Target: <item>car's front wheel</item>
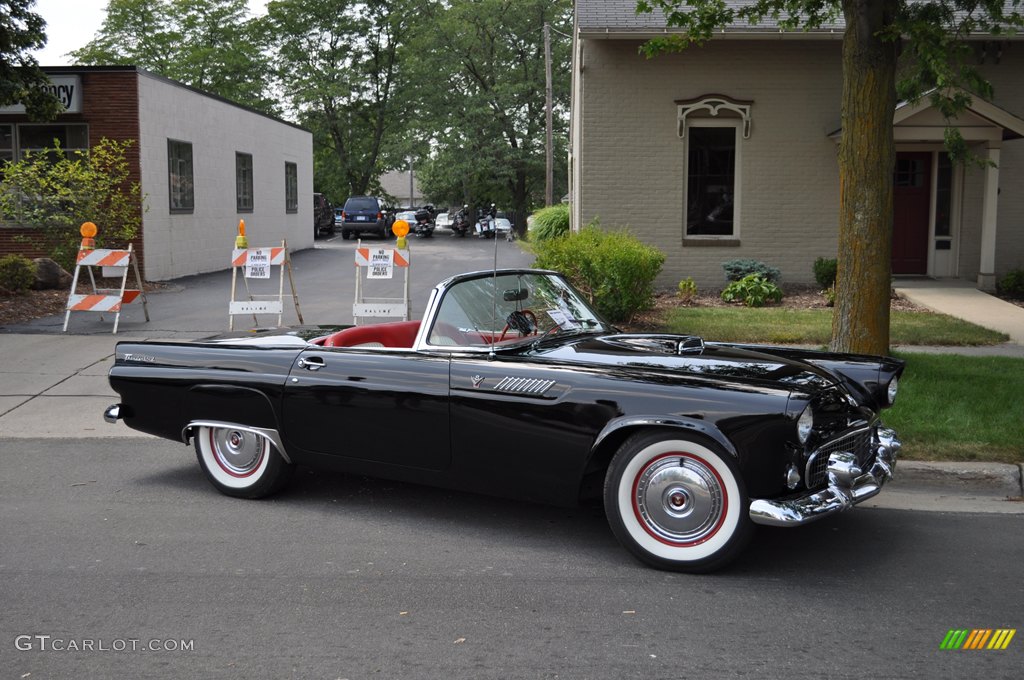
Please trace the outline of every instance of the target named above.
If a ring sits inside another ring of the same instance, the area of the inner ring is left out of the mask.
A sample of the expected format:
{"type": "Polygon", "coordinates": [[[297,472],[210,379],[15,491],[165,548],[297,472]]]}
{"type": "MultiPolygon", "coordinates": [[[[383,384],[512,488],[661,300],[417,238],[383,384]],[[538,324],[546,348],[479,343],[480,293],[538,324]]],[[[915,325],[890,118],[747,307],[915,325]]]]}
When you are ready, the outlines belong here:
{"type": "Polygon", "coordinates": [[[198,461],[212,485],[226,495],[244,498],[258,498],[268,496],[280,490],[290,479],[294,465],[287,462],[266,438],[249,430],[230,427],[216,427],[202,426],[195,432],[194,443],[198,461]]]}
{"type": "Polygon", "coordinates": [[[720,568],[736,557],[749,540],[752,531],[744,482],[732,457],[710,441],[661,430],[635,434],[625,441],[611,462],[606,477],[604,495],[606,513],[613,532],[622,544],[640,560],[655,567],[674,571],[705,572],[720,568]]]}

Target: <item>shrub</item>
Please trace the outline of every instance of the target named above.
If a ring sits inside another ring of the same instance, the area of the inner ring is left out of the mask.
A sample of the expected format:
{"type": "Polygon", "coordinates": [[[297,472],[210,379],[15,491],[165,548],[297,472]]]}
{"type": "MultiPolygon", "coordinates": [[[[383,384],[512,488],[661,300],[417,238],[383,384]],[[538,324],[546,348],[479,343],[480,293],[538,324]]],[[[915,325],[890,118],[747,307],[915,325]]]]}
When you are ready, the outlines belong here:
{"type": "Polygon", "coordinates": [[[98,248],[123,247],[139,233],[144,205],[139,183],[130,181],[128,150],[135,143],[131,140],[115,141],[103,138],[86,153],[63,150],[55,141],[55,148],[29,153],[19,160],[6,163],[0,176],[0,220],[33,230],[26,239],[66,269],[73,269],[81,239],[79,228],[83,222],[92,221],[100,228],[95,242],[98,248]]]}
{"type": "Polygon", "coordinates": [[[835,284],[837,273],[837,259],[833,258],[826,258],[818,257],[813,264],[813,271],[815,279],[819,285],[824,289],[829,288],[835,284]]]}
{"type": "Polygon", "coordinates": [[[722,266],[728,281],[739,281],[752,274],[758,274],[771,283],[778,283],[781,277],[780,269],[752,259],[737,259],[724,262],[722,266]]]}
{"type": "Polygon", "coordinates": [[[529,233],[529,240],[534,241],[541,241],[562,236],[568,233],[570,221],[569,212],[569,206],[561,204],[540,209],[533,214],[533,227],[529,233]]]}
{"type": "Polygon", "coordinates": [[[678,297],[685,303],[691,302],[696,298],[698,291],[697,285],[692,277],[688,277],[680,281],[678,285],[678,297]]]}
{"type": "Polygon", "coordinates": [[[760,307],[769,302],[779,302],[782,298],[782,292],[776,285],[760,274],[749,274],[740,280],[730,283],[721,293],[722,299],[728,302],[742,301],[747,307],[760,307]]]}
{"type": "Polygon", "coordinates": [[[826,301],[826,306],[831,307],[835,307],[835,299],[836,295],[835,286],[833,285],[821,291],[826,301]]]}
{"type": "Polygon", "coordinates": [[[28,291],[31,287],[35,279],[35,264],[29,259],[20,255],[12,254],[0,258],[0,287],[19,294],[28,291]]]}
{"type": "Polygon", "coordinates": [[[999,280],[998,286],[1000,293],[1008,296],[1024,298],[1024,268],[1019,268],[1010,271],[1003,277],[999,280]]]}
{"type": "Polygon", "coordinates": [[[540,241],[534,246],[537,258],[533,266],[562,272],[589,300],[605,318],[613,322],[629,322],[638,312],[653,307],[654,293],[654,281],[661,270],[665,257],[662,252],[641,242],[625,231],[605,231],[592,224],[577,233],[540,241]]]}

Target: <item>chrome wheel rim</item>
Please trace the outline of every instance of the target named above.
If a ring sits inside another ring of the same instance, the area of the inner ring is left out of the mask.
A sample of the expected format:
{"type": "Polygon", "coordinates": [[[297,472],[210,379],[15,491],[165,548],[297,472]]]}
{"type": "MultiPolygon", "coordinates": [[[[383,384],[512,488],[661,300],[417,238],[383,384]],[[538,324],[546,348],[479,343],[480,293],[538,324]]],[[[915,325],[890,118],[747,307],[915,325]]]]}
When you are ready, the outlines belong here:
{"type": "Polygon", "coordinates": [[[259,467],[266,452],[267,444],[264,438],[251,432],[228,428],[211,429],[210,436],[210,442],[214,457],[219,466],[227,473],[235,477],[245,477],[254,473],[259,467]]]}
{"type": "Polygon", "coordinates": [[[644,530],[660,542],[678,546],[695,545],[710,539],[721,527],[727,511],[727,498],[722,480],[712,466],[698,457],[689,454],[671,453],[657,457],[641,468],[634,481],[632,494],[636,516],[644,530]]]}

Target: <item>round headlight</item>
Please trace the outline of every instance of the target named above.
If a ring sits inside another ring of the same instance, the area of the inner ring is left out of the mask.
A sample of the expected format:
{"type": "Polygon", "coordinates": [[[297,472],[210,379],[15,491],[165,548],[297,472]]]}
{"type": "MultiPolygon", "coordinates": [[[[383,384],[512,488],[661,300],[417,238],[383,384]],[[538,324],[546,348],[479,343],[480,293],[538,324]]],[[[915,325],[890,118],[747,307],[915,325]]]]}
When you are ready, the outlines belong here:
{"type": "Polygon", "coordinates": [[[898,389],[898,378],[894,377],[890,382],[887,388],[887,399],[889,405],[893,405],[895,401],[897,395],[898,389]]]}
{"type": "Polygon", "coordinates": [[[814,420],[813,411],[809,405],[800,416],[797,422],[797,435],[801,444],[805,444],[809,437],[813,428],[814,420]]]}

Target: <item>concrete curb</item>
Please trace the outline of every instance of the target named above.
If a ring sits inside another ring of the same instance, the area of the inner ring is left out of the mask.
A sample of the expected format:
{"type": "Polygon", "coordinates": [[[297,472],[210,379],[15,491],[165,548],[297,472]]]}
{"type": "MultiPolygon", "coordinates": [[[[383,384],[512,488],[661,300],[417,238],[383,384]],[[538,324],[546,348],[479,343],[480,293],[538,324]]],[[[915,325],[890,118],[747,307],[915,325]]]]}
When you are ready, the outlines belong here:
{"type": "Polygon", "coordinates": [[[958,493],[980,494],[1012,498],[1024,497],[1024,466],[1017,464],[1009,464],[978,462],[942,462],[898,461],[894,478],[889,486],[894,489],[900,489],[943,490],[958,493]]]}

